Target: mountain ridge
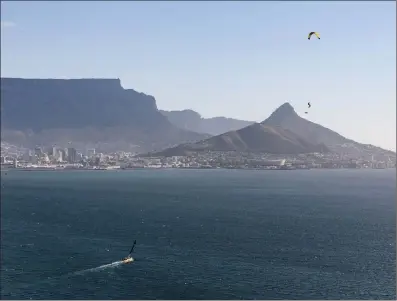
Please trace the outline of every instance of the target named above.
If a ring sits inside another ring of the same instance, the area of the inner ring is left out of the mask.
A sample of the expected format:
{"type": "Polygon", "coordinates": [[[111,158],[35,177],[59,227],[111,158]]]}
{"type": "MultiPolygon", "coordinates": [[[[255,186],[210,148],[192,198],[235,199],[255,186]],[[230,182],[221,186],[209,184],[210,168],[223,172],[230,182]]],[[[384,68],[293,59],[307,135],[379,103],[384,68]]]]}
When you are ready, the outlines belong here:
{"type": "Polygon", "coordinates": [[[237,130],[252,124],[256,122],[252,121],[248,121],[220,116],[208,118],[204,118],[197,112],[193,110],[189,109],[183,110],[176,110],[170,111],[160,110],[161,113],[168,118],[169,121],[178,127],[181,128],[199,133],[204,133],[212,135],[217,135],[233,130],[237,130]]]}
{"type": "Polygon", "coordinates": [[[378,152],[388,153],[395,156],[395,152],[370,144],[359,143],[352,139],[347,138],[336,132],[326,127],[308,120],[299,116],[288,102],[286,102],[275,110],[268,118],[260,124],[274,126],[280,126],[291,131],[300,136],[307,141],[314,144],[324,144],[333,152],[347,155],[353,157],[365,157],[369,155],[369,153],[380,153],[378,152]]]}
{"type": "MultiPolygon", "coordinates": [[[[116,150],[153,151],[181,144],[188,144],[210,138],[211,134],[203,134],[203,132],[220,133],[240,130],[258,123],[224,117],[202,118],[200,114],[192,110],[172,111],[158,110],[156,100],[153,96],[131,89],[123,89],[120,79],[87,78],[79,79],[32,79],[3,77],[1,81],[1,112],[2,138],[18,145],[54,144],[61,145],[72,141],[77,145],[116,150]],[[175,115],[179,121],[169,117],[175,115]]],[[[262,131],[269,135],[280,134],[281,136],[295,134],[312,146],[324,145],[332,151],[357,155],[373,151],[395,153],[372,145],[359,143],[347,138],[327,128],[300,117],[289,103],[284,103],[279,107],[266,119],[258,124],[263,125],[262,131]],[[275,132],[269,128],[280,129],[275,132]],[[288,130],[289,134],[281,129],[288,130]]],[[[236,135],[228,134],[230,139],[236,135]]],[[[299,141],[295,138],[288,141],[299,141]]]]}
{"type": "Polygon", "coordinates": [[[148,150],[159,149],[180,143],[199,140],[210,136],[178,128],[169,122],[167,118],[158,111],[156,101],[153,96],[122,87],[120,79],[37,79],[11,78],[1,77],[1,113],[2,137],[6,136],[10,142],[32,146],[38,144],[64,144],[65,137],[77,144],[99,145],[108,149],[129,145],[139,146],[139,150],[148,150]]]}
{"type": "Polygon", "coordinates": [[[370,145],[362,144],[346,138],[336,132],[320,125],[307,120],[298,115],[290,103],[286,102],[277,108],[268,118],[263,121],[241,129],[236,131],[232,131],[219,135],[194,143],[183,144],[163,151],[156,154],[160,154],[172,155],[173,151],[177,154],[217,150],[228,151],[258,151],[282,154],[289,154],[301,152],[330,152],[341,153],[352,157],[365,156],[369,156],[374,153],[379,153],[395,155],[394,152],[370,145]],[[247,140],[252,141],[252,138],[262,142],[261,147],[241,147],[241,145],[254,145],[251,143],[246,143],[247,140]],[[229,146],[225,146],[226,141],[230,142],[229,146]],[[287,148],[285,141],[290,143],[287,148]],[[262,132],[257,130],[261,127],[262,132]]]}

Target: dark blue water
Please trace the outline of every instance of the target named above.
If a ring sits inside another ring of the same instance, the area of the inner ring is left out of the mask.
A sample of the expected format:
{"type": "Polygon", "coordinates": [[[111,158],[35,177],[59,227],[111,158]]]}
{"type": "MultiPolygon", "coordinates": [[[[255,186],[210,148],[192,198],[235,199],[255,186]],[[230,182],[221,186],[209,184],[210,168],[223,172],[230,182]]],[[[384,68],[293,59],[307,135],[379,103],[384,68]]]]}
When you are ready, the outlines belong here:
{"type": "Polygon", "coordinates": [[[1,203],[2,257],[1,274],[2,298],[11,299],[299,299],[396,299],[396,170],[357,170],[253,171],[209,170],[202,171],[172,170],[150,171],[143,170],[119,172],[31,172],[11,171],[2,178],[1,203]],[[138,241],[135,251],[135,263],[122,265],[115,263],[127,254],[134,239],[138,241]]]}

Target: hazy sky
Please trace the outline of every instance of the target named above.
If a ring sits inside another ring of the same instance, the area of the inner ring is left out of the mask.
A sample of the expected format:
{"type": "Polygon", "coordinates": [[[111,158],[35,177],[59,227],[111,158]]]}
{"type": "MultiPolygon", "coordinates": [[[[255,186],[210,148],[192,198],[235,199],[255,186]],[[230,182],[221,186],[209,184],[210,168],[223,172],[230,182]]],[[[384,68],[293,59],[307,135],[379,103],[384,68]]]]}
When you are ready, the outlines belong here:
{"type": "Polygon", "coordinates": [[[123,86],[155,96],[159,109],[194,109],[205,117],[222,116],[258,121],[266,119],[271,112],[288,100],[303,117],[307,101],[312,103],[310,115],[304,117],[330,128],[349,138],[396,150],[396,2],[189,2],[117,2],[113,1],[93,2],[3,2],[1,6],[1,72],[3,77],[55,78],[76,78],[91,77],[120,78],[123,86]],[[309,31],[319,31],[322,40],[307,40],[309,31]]]}

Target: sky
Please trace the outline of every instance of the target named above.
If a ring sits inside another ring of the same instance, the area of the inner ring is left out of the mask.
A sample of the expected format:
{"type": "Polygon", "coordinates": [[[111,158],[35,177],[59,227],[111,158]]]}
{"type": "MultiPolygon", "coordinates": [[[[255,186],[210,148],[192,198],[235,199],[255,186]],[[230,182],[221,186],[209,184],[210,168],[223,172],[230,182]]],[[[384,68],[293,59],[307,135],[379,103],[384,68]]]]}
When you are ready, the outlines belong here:
{"type": "Polygon", "coordinates": [[[29,78],[120,78],[123,87],[152,95],[156,98],[158,108],[166,110],[194,109],[204,117],[222,116],[262,122],[281,104],[288,101],[301,116],[331,129],[358,142],[369,143],[389,149],[396,150],[396,2],[369,1],[361,2],[295,2],[251,2],[247,1],[221,2],[129,2],[105,1],[99,2],[69,1],[43,2],[1,1],[1,76],[29,78]],[[310,31],[320,32],[321,40],[306,38],[310,31]],[[312,105],[309,114],[304,114],[309,100],[312,105]]]}

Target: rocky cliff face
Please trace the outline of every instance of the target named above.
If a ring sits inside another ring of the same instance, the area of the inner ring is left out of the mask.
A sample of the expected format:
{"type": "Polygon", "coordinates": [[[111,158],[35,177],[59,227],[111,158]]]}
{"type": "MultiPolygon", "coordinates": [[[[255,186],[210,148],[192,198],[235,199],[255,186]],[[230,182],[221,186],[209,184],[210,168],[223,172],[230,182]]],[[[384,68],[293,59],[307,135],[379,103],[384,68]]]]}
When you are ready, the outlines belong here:
{"type": "Polygon", "coordinates": [[[47,144],[60,143],[67,139],[78,142],[103,143],[110,144],[114,142],[140,145],[142,149],[160,148],[182,142],[199,140],[208,136],[179,129],[170,123],[167,118],[158,111],[154,97],[132,90],[123,89],[119,79],[35,79],[1,78],[1,116],[2,130],[9,139],[21,141],[25,144],[43,143],[47,144]]]}
{"type": "Polygon", "coordinates": [[[2,78],[1,83],[2,117],[3,126],[7,128],[25,130],[25,129],[38,130],[57,128],[78,128],[88,126],[112,126],[129,125],[142,126],[169,125],[168,121],[158,112],[154,97],[131,90],[124,90],[118,79],[74,79],[70,80],[54,79],[24,79],[2,78]]]}

